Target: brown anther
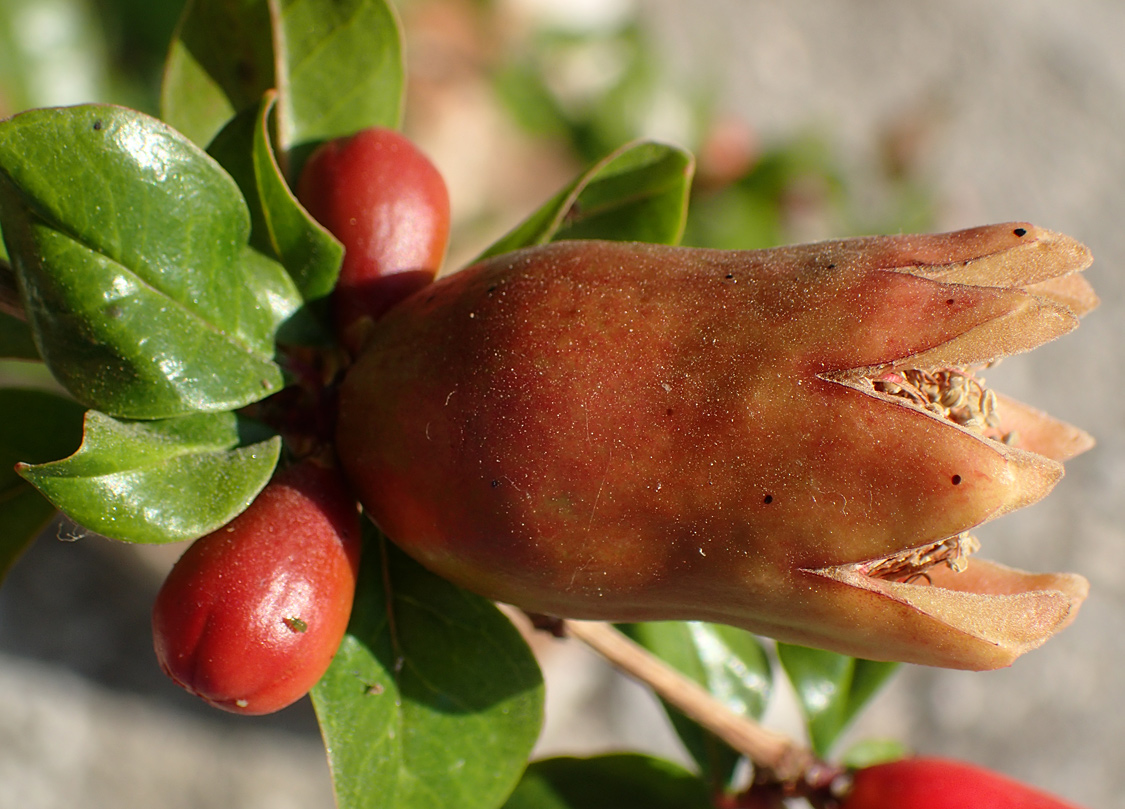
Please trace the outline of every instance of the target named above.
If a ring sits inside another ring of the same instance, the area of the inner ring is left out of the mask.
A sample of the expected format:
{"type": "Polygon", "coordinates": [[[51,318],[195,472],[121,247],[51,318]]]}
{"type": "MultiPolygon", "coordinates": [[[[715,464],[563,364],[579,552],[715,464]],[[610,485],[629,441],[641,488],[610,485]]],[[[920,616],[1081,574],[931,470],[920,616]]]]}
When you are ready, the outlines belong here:
{"type": "Polygon", "coordinates": [[[910,549],[877,561],[866,569],[865,573],[870,577],[909,583],[922,576],[932,585],[932,579],[924,571],[943,563],[956,573],[961,573],[967,568],[969,555],[980,549],[980,542],[966,532],[923,547],[910,549]]]}
{"type": "MultiPolygon", "coordinates": [[[[884,373],[880,378],[871,380],[874,391],[907,400],[911,404],[968,429],[984,434],[985,430],[998,428],[1001,422],[997,410],[998,402],[996,394],[984,387],[984,381],[974,375],[970,369],[945,368],[940,370],[905,369],[898,374],[884,373]]],[[[1009,442],[1003,437],[992,434],[987,437],[1009,442]]]]}

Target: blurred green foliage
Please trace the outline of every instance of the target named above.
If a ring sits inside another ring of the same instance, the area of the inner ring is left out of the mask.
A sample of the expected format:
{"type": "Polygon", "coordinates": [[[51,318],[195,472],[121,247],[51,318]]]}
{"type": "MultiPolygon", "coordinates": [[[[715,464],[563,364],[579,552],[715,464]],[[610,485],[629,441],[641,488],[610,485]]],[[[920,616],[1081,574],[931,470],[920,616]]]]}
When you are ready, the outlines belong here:
{"type": "Polygon", "coordinates": [[[634,138],[670,139],[698,155],[699,167],[683,244],[728,249],[751,249],[816,238],[927,229],[933,221],[933,200],[908,157],[905,163],[890,156],[871,170],[876,176],[858,177],[844,169],[830,130],[799,131],[771,143],[759,143],[752,121],[726,117],[712,86],[675,69],[652,34],[636,17],[600,27],[567,29],[545,24],[519,46],[504,53],[492,76],[494,88],[515,121],[532,137],[557,139],[569,149],[578,163],[586,166],[634,138]]]}
{"type": "Polygon", "coordinates": [[[184,0],[0,0],[0,118],[31,107],[62,105],[93,101],[117,103],[156,113],[162,63],[184,0]]]}
{"type": "MultiPolygon", "coordinates": [[[[932,224],[934,201],[912,166],[878,166],[868,170],[878,175],[859,177],[843,168],[831,131],[801,131],[770,143],[757,143],[752,121],[739,121],[749,142],[716,177],[707,157],[723,124],[713,85],[676,70],[636,13],[596,24],[570,27],[544,18],[521,37],[503,40],[503,50],[490,60],[489,77],[497,97],[529,138],[550,139],[571,153],[577,166],[589,166],[632,139],[665,139],[700,155],[700,168],[683,243],[740,250],[831,236],[927,229],[932,224]]],[[[123,104],[156,115],[163,60],[185,0],[0,0],[0,118],[30,107],[100,101],[123,104]]],[[[480,0],[472,5],[481,20],[493,20],[506,12],[503,4],[480,0]]],[[[440,4],[440,0],[401,0],[397,3],[409,25],[413,12],[440,4]]],[[[499,37],[501,26],[484,25],[499,37]]]]}

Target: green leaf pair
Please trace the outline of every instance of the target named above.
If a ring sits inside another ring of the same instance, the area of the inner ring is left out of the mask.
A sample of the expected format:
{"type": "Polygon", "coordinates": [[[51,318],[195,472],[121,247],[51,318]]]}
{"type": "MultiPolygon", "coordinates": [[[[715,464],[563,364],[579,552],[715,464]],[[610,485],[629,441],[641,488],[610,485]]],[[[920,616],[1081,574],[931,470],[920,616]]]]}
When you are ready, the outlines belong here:
{"type": "MultiPolygon", "coordinates": [[[[53,503],[89,529],[126,541],[163,542],[198,537],[234,517],[268,481],[279,454],[279,440],[260,435],[247,438],[245,424],[229,412],[281,390],[285,380],[274,357],[276,332],[302,305],[302,297],[286,269],[249,246],[250,214],[238,187],[216,162],[168,126],[128,109],[88,104],[74,108],[34,110],[0,123],[0,219],[28,321],[5,330],[5,354],[44,360],[54,376],[77,401],[90,408],[82,452],[62,462],[38,452],[15,457],[21,473],[53,503]]],[[[11,416],[24,432],[40,431],[31,412],[16,412],[11,416]]],[[[9,542],[21,548],[34,534],[34,530],[11,532],[9,542]]],[[[66,405],[68,423],[78,429],[77,406],[66,405]]],[[[71,452],[79,442],[73,439],[60,449],[71,452]]],[[[54,509],[44,501],[39,508],[48,515],[54,509]]]]}
{"type": "Polygon", "coordinates": [[[207,145],[235,114],[255,106],[268,91],[279,88],[278,150],[293,162],[288,166],[289,178],[296,177],[305,156],[320,142],[371,126],[398,127],[402,109],[404,74],[400,28],[392,8],[381,0],[244,0],[232,3],[225,0],[190,0],[168,57],[162,89],[162,114],[165,120],[199,145],[207,145]]]}
{"type": "MultiPolygon", "coordinates": [[[[280,390],[285,381],[275,355],[275,341],[322,344],[326,338],[303,304],[326,297],[334,285],[343,248],[297,204],[283,173],[320,141],[373,125],[396,126],[401,113],[403,76],[400,35],[394,13],[382,0],[258,2],[194,1],[186,9],[171,49],[162,90],[165,117],[177,130],[131,110],[97,105],[32,111],[0,123],[0,224],[20,287],[30,328],[7,316],[0,324],[5,355],[44,361],[71,396],[92,409],[81,454],[46,467],[25,466],[22,473],[76,520],[109,536],[132,541],[169,541],[197,536],[233,517],[267,481],[278,456],[277,441],[230,439],[244,424],[229,413],[280,390]],[[217,463],[224,475],[207,485],[203,478],[217,463]],[[324,93],[325,86],[348,87],[351,95],[324,93]],[[156,420],[152,425],[129,425],[135,419],[156,420]]],[[[26,456],[17,460],[44,462],[51,458],[26,456]]]]}

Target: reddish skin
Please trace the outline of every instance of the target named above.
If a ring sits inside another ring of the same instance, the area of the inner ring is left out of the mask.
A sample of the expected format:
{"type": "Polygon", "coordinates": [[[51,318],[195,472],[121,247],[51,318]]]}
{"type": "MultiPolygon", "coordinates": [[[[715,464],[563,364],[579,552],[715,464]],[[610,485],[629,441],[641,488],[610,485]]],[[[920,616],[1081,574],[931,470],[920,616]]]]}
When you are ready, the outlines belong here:
{"type": "Polygon", "coordinates": [[[430,283],[440,269],[449,237],[450,205],[447,188],[437,168],[406,137],[392,130],[372,127],[347,138],[328,141],[315,151],[304,166],[296,193],[308,212],[342,242],[346,250],[333,302],[338,339],[354,354],[359,352],[371,323],[405,297],[430,283]]]}
{"type": "MultiPolygon", "coordinates": [[[[342,467],[370,517],[397,545],[436,573],[487,597],[545,615],[615,621],[698,620],[724,622],[783,640],[860,657],[966,668],[997,668],[1042,642],[1074,615],[1087,587],[1079,576],[1025,574],[974,557],[962,573],[934,566],[920,584],[866,576],[869,562],[954,535],[1046,494],[1061,474],[1051,441],[1040,457],[1029,438],[1020,452],[916,408],[887,400],[846,374],[896,363],[966,366],[1035,346],[1074,327],[1091,294],[1082,278],[1063,276],[1066,287],[1034,295],[1020,287],[1027,266],[1062,275],[1088,265],[1088,251],[1065,237],[1016,223],[932,236],[873,238],[755,251],[733,252],[594,241],[557,242],[494,257],[438,281],[386,313],[340,388],[336,446],[342,467]],[[956,284],[936,278],[956,270],[956,284]]],[[[1075,430],[1043,418],[1041,432],[1081,438],[1075,430]]]]}
{"type": "Polygon", "coordinates": [[[999,774],[967,763],[937,758],[908,758],[859,770],[854,775],[853,786],[843,802],[841,809],[985,809],[1078,809],[1073,805],[999,774]]]}
{"type": "Polygon", "coordinates": [[[178,684],[218,708],[247,715],[267,714],[282,709],[305,695],[325,672],[345,632],[353,600],[359,559],[360,529],[356,505],[338,472],[306,461],[278,474],[244,513],[225,527],[196,541],[176,564],[156,598],[153,613],[154,646],[162,669],[178,684]]]}

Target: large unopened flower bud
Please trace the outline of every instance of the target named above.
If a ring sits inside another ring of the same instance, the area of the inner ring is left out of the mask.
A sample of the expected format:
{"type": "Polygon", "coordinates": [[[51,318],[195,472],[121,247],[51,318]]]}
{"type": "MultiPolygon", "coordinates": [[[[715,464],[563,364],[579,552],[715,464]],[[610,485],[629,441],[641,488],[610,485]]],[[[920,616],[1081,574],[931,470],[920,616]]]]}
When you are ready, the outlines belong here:
{"type": "Polygon", "coordinates": [[[1001,357],[1029,349],[1069,331],[1098,301],[1078,272],[1090,263],[1089,252],[1072,239],[1022,223],[938,235],[865,238],[759,251],[732,252],[591,241],[556,243],[499,256],[455,274],[410,298],[384,319],[342,388],[338,445],[343,464],[371,517],[398,544],[436,572],[487,596],[534,611],[569,617],[621,620],[697,619],[724,622],[777,638],[870,658],[979,669],[1005,665],[1070,622],[1088,587],[1079,575],[1026,573],[977,559],[970,528],[1044,497],[1062,475],[1061,461],[1091,446],[1088,435],[988,390],[980,372],[1001,357]]]}

